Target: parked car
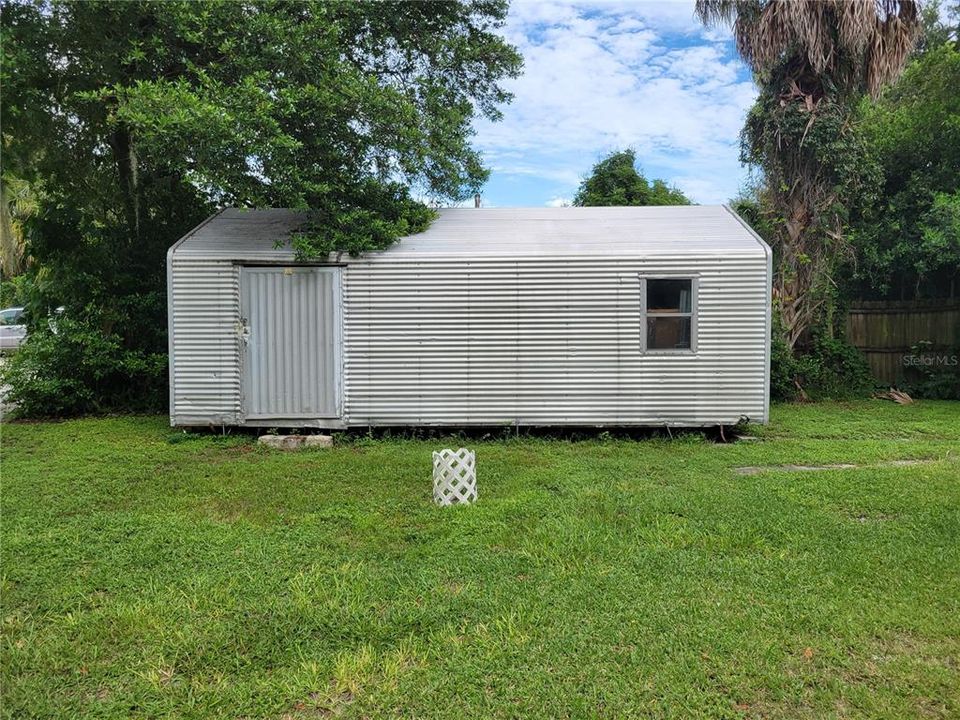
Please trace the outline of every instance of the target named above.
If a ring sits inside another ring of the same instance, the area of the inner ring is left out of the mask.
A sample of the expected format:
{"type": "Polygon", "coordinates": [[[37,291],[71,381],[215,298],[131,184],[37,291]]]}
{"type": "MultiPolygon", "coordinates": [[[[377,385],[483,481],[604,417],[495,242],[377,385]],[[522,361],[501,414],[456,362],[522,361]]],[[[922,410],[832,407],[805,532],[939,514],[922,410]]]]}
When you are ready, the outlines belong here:
{"type": "Polygon", "coordinates": [[[0,310],[0,352],[7,352],[15,350],[23,343],[27,333],[25,311],[24,307],[11,307],[0,310]]]}

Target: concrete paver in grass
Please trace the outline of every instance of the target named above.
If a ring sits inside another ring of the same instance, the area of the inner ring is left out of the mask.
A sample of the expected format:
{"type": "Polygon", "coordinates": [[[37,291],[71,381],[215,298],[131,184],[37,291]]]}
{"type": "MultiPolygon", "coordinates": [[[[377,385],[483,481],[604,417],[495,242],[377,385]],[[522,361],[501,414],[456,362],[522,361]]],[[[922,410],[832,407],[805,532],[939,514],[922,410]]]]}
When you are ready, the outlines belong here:
{"type": "Polygon", "coordinates": [[[867,468],[898,467],[905,467],[939,462],[939,458],[931,459],[914,459],[894,460],[880,463],[870,464],[839,463],[820,465],[806,465],[794,464],[763,466],[743,466],[735,469],[738,474],[745,475],[755,475],[766,472],[809,472],[867,468]]]}

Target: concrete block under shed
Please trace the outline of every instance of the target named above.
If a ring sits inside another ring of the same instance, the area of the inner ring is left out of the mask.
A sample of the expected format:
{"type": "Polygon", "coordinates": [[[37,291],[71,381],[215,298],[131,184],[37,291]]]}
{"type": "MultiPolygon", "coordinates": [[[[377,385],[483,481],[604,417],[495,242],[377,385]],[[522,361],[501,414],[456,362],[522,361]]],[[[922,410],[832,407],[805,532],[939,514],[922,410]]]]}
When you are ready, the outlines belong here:
{"type": "Polygon", "coordinates": [[[258,443],[275,449],[288,450],[298,450],[303,448],[320,447],[333,447],[333,437],[328,435],[275,435],[269,434],[258,437],[258,443]]]}

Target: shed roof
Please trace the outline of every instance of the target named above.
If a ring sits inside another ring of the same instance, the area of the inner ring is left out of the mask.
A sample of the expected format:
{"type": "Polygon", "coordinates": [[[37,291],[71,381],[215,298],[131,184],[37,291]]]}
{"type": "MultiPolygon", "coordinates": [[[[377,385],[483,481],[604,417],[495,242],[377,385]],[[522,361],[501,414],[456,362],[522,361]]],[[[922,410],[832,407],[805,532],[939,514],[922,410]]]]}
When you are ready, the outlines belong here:
{"type": "MultiPolygon", "coordinates": [[[[737,215],[724,206],[668,206],[656,207],[476,208],[440,209],[439,216],[425,232],[405,237],[385,251],[369,254],[386,259],[434,256],[598,256],[651,257],[684,254],[708,256],[767,254],[768,248],[737,215]]],[[[306,219],[302,211],[283,209],[230,209],[220,212],[182,238],[173,249],[173,254],[201,258],[249,261],[285,261],[294,258],[287,239],[306,219]]]]}

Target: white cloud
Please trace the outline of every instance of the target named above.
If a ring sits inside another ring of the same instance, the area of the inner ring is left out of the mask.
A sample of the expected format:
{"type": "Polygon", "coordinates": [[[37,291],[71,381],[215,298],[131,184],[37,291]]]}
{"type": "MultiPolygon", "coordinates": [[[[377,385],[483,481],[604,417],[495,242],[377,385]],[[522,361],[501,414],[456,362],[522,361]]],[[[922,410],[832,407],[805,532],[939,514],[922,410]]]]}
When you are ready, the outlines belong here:
{"type": "Polygon", "coordinates": [[[545,205],[548,207],[567,207],[572,206],[572,198],[555,196],[546,202],[545,205]]]}
{"type": "Polygon", "coordinates": [[[520,48],[525,60],[525,74],[508,85],[516,96],[500,123],[479,122],[477,141],[495,175],[541,177],[552,199],[569,196],[597,156],[612,149],[633,146],[648,173],[680,186],[698,202],[721,202],[733,195],[743,173],[738,164],[738,134],[756,91],[740,62],[733,55],[728,31],[703,28],[693,17],[693,2],[517,2],[512,6],[504,35],[520,48]]]}

